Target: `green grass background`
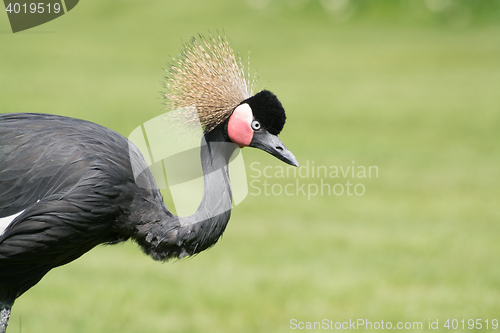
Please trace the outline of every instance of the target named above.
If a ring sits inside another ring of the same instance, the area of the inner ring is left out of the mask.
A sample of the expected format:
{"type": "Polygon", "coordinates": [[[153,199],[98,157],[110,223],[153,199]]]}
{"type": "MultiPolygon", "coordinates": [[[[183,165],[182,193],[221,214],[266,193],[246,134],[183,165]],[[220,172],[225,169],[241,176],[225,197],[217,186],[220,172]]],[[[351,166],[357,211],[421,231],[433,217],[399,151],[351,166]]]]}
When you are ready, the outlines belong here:
{"type": "MultiPolygon", "coordinates": [[[[330,166],[378,166],[379,175],[370,179],[324,179],[329,183],[364,183],[367,192],[361,196],[256,196],[251,195],[235,209],[223,238],[211,249],[191,259],[161,264],[146,257],[134,243],[98,247],[73,263],[54,270],[15,303],[8,332],[291,332],[290,320],[306,321],[364,319],[374,322],[422,321],[426,329],[429,320],[464,319],[500,319],[500,148],[500,5],[493,1],[360,1],[334,11],[343,1],[289,0],[255,1],[82,1],[70,13],[42,26],[12,35],[6,15],[0,13],[0,112],[45,112],[87,119],[127,135],[136,127],[163,112],[160,98],[162,69],[180,49],[182,41],[201,32],[223,30],[244,57],[251,49],[251,71],[258,69],[259,85],[276,93],[286,108],[288,121],[280,137],[302,163],[330,166]],[[441,3],[454,5],[439,10],[441,3]]],[[[266,153],[244,149],[247,167],[254,161],[273,166],[284,165],[266,153]]],[[[268,183],[285,185],[295,179],[269,178],[268,183]]],[[[320,178],[300,180],[306,184],[320,182],[320,178]]]]}

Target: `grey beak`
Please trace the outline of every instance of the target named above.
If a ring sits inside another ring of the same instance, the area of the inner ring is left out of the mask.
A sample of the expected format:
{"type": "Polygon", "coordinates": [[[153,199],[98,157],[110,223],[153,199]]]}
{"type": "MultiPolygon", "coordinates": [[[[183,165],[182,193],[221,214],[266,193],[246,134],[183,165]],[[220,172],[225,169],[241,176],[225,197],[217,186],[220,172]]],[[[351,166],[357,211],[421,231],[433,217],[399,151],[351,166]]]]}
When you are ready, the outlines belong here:
{"type": "Polygon", "coordinates": [[[288,164],[298,167],[298,162],[294,155],[288,150],[277,136],[270,133],[263,129],[260,130],[253,133],[253,137],[249,147],[257,148],[267,152],[288,164]]]}

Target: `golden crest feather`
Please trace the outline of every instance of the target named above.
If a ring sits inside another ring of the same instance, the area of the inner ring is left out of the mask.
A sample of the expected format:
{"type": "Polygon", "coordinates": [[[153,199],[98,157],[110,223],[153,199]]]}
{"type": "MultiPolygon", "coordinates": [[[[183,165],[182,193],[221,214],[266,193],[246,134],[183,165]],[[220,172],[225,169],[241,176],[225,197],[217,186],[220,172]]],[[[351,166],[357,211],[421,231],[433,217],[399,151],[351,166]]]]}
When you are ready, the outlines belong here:
{"type": "MultiPolygon", "coordinates": [[[[226,120],[240,103],[253,95],[253,89],[255,85],[255,79],[251,82],[246,77],[240,56],[236,57],[228,39],[224,36],[216,36],[209,34],[207,38],[200,34],[198,39],[194,37],[184,44],[184,48],[177,58],[173,60],[167,72],[165,86],[167,90],[164,95],[167,100],[167,105],[170,110],[195,108],[197,112],[193,114],[192,118],[197,116],[206,133],[226,120]]],[[[187,121],[197,121],[198,119],[187,119],[187,121]]]]}

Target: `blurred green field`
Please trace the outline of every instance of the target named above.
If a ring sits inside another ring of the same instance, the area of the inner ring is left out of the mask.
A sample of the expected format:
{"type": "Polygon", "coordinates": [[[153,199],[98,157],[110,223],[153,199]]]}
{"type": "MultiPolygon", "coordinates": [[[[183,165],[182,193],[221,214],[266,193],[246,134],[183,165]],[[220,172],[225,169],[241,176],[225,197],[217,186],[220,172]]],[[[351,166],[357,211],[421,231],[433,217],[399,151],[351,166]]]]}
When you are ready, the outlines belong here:
{"type": "MultiPolygon", "coordinates": [[[[500,21],[495,18],[500,11],[464,16],[429,15],[420,7],[400,15],[384,7],[350,18],[329,14],[315,1],[264,1],[192,1],[83,1],[68,14],[42,26],[12,35],[6,15],[0,14],[0,112],[45,112],[87,119],[127,135],[136,127],[163,112],[160,98],[162,69],[180,49],[182,40],[201,32],[223,30],[245,59],[251,49],[251,71],[258,70],[259,85],[276,93],[286,108],[288,121],[280,137],[302,165],[335,166],[378,166],[378,177],[323,179],[329,183],[363,183],[365,195],[268,195],[251,195],[235,208],[224,236],[215,247],[191,259],[161,264],[146,257],[134,243],[98,247],[73,263],[54,270],[15,303],[8,332],[291,332],[290,320],[309,322],[326,319],[342,322],[360,318],[375,322],[422,322],[425,330],[429,321],[439,320],[440,327],[448,319],[500,319],[500,208],[500,21]]],[[[277,167],[284,164],[260,151],[243,150],[250,176],[252,161],[277,167]]],[[[296,180],[292,178],[259,178],[283,186],[296,180]]],[[[320,178],[303,178],[303,184],[320,184],[320,178]]]]}

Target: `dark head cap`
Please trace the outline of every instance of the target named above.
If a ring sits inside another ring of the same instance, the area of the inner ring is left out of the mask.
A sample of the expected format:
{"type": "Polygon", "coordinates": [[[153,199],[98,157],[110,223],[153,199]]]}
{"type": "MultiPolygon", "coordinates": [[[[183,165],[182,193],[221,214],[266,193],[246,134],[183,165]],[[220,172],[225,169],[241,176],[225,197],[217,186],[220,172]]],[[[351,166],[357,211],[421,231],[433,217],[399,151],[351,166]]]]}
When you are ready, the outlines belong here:
{"type": "Polygon", "coordinates": [[[281,103],[273,93],[267,90],[263,90],[255,95],[243,101],[241,104],[248,103],[252,111],[254,116],[268,132],[274,135],[278,135],[281,131],[285,123],[286,119],[285,111],[281,103]]]}

